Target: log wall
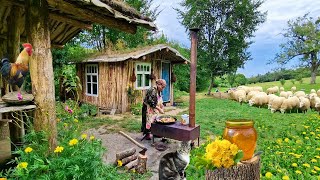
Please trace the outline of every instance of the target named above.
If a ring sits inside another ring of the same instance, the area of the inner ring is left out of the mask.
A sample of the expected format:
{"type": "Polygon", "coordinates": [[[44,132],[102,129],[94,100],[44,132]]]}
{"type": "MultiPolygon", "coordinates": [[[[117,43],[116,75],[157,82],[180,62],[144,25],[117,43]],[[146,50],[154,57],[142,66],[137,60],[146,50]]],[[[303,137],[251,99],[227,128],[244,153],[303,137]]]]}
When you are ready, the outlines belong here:
{"type": "MultiPolygon", "coordinates": [[[[110,109],[117,109],[118,112],[122,113],[126,112],[130,110],[130,103],[128,98],[127,93],[128,86],[135,87],[135,82],[131,82],[130,79],[133,73],[133,69],[135,65],[135,62],[151,62],[151,66],[154,74],[156,78],[151,82],[153,87],[155,84],[155,80],[161,78],[161,53],[155,53],[146,56],[137,60],[132,60],[117,62],[103,62],[95,63],[99,65],[98,66],[99,77],[98,78],[99,85],[98,86],[98,97],[86,95],[85,70],[85,63],[79,64],[77,66],[77,74],[80,78],[82,83],[83,89],[80,95],[80,100],[83,102],[89,103],[97,106],[101,108],[110,109]]],[[[136,103],[142,102],[145,95],[146,90],[140,90],[140,94],[136,99],[136,103]]],[[[169,104],[172,105],[173,103],[173,85],[170,81],[171,90],[170,97],[171,100],[169,104]]],[[[171,66],[170,72],[172,72],[172,68],[171,66]]],[[[166,83],[169,85],[169,82],[166,83]]]]}

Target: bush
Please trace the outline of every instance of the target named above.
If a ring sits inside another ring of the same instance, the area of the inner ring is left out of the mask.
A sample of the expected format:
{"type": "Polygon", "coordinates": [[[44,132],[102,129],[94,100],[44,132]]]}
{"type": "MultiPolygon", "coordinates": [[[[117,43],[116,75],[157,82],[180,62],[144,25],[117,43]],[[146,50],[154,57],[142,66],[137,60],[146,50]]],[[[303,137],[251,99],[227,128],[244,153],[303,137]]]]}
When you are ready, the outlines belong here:
{"type": "Polygon", "coordinates": [[[284,85],[286,81],[285,79],[281,79],[279,80],[282,86],[284,86],[284,85]]]}
{"type": "Polygon", "coordinates": [[[130,110],[133,115],[141,115],[142,113],[142,103],[136,103],[138,104],[131,105],[130,110]]]}
{"type": "Polygon", "coordinates": [[[303,77],[300,75],[296,77],[296,81],[300,82],[301,85],[303,82],[303,77]]]}
{"type": "Polygon", "coordinates": [[[292,79],[290,80],[293,85],[295,84],[295,79],[292,79]]]}

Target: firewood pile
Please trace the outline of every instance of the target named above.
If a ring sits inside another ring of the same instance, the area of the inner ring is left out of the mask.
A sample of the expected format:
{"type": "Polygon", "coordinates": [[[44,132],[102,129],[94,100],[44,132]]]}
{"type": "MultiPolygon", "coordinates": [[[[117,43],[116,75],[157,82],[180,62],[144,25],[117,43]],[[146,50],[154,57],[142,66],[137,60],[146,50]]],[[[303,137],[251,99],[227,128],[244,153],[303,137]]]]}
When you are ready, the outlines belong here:
{"type": "Polygon", "coordinates": [[[116,159],[115,164],[119,166],[123,166],[128,172],[130,170],[136,172],[140,174],[142,174],[146,173],[147,169],[146,167],[147,163],[147,157],[145,154],[147,150],[144,146],[139,143],[126,134],[121,131],[119,133],[121,134],[142,149],[140,152],[136,153],[136,149],[134,148],[127,149],[118,153],[116,153],[116,159]]]}

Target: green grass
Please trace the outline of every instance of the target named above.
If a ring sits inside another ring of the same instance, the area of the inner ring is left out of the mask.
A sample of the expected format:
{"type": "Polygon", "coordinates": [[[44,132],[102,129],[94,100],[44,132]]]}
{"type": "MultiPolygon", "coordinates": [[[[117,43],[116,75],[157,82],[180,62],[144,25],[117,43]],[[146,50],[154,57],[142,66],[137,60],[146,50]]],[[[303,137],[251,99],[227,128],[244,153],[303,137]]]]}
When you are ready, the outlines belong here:
{"type": "MultiPolygon", "coordinates": [[[[314,156],[319,155],[320,151],[316,151],[316,148],[320,148],[320,119],[316,112],[309,111],[307,114],[298,113],[284,114],[276,113],[272,114],[269,110],[262,108],[251,107],[247,104],[240,105],[239,103],[233,101],[209,98],[198,99],[196,103],[196,123],[201,125],[201,139],[206,139],[206,137],[211,135],[221,136],[225,126],[225,121],[229,119],[250,119],[255,121],[255,127],[258,133],[257,150],[263,151],[261,173],[263,175],[267,172],[271,172],[275,179],[281,179],[283,175],[287,175],[292,179],[302,179],[302,177],[309,179],[318,179],[315,177],[320,175],[319,171],[315,174],[311,172],[314,166],[320,167],[320,159],[317,159],[316,163],[310,163],[311,159],[316,159],[314,156]],[[288,154],[290,152],[304,155],[299,159],[297,159],[288,154]],[[279,139],[284,140],[284,138],[289,138],[291,142],[287,143],[278,144],[279,139]],[[311,168],[302,167],[302,163],[309,163],[311,168]],[[291,167],[294,162],[300,165],[298,168],[291,167]],[[299,175],[294,172],[298,169],[304,174],[299,175]],[[296,140],[301,140],[302,144],[295,143],[296,140]],[[309,132],[315,132],[317,135],[310,135],[309,132]],[[310,139],[307,140],[303,137],[308,135],[310,139]],[[310,129],[305,129],[304,126],[310,126],[310,129]],[[306,135],[301,134],[306,131],[306,135]]],[[[191,163],[188,170],[189,179],[204,179],[203,171],[196,170],[193,163],[191,163]]]]}

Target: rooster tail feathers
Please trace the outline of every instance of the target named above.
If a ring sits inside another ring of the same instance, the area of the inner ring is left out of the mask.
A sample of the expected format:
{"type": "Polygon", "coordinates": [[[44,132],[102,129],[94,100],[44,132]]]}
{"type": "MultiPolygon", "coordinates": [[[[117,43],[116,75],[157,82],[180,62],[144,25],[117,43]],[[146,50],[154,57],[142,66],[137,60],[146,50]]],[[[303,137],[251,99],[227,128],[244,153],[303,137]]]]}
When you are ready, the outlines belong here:
{"type": "Polygon", "coordinates": [[[11,65],[9,59],[6,57],[1,60],[0,68],[1,66],[0,70],[1,74],[5,77],[9,76],[10,71],[11,67],[11,65]]]}
{"type": "Polygon", "coordinates": [[[7,62],[9,62],[10,64],[9,58],[5,57],[1,60],[0,67],[1,67],[7,62]]]}

